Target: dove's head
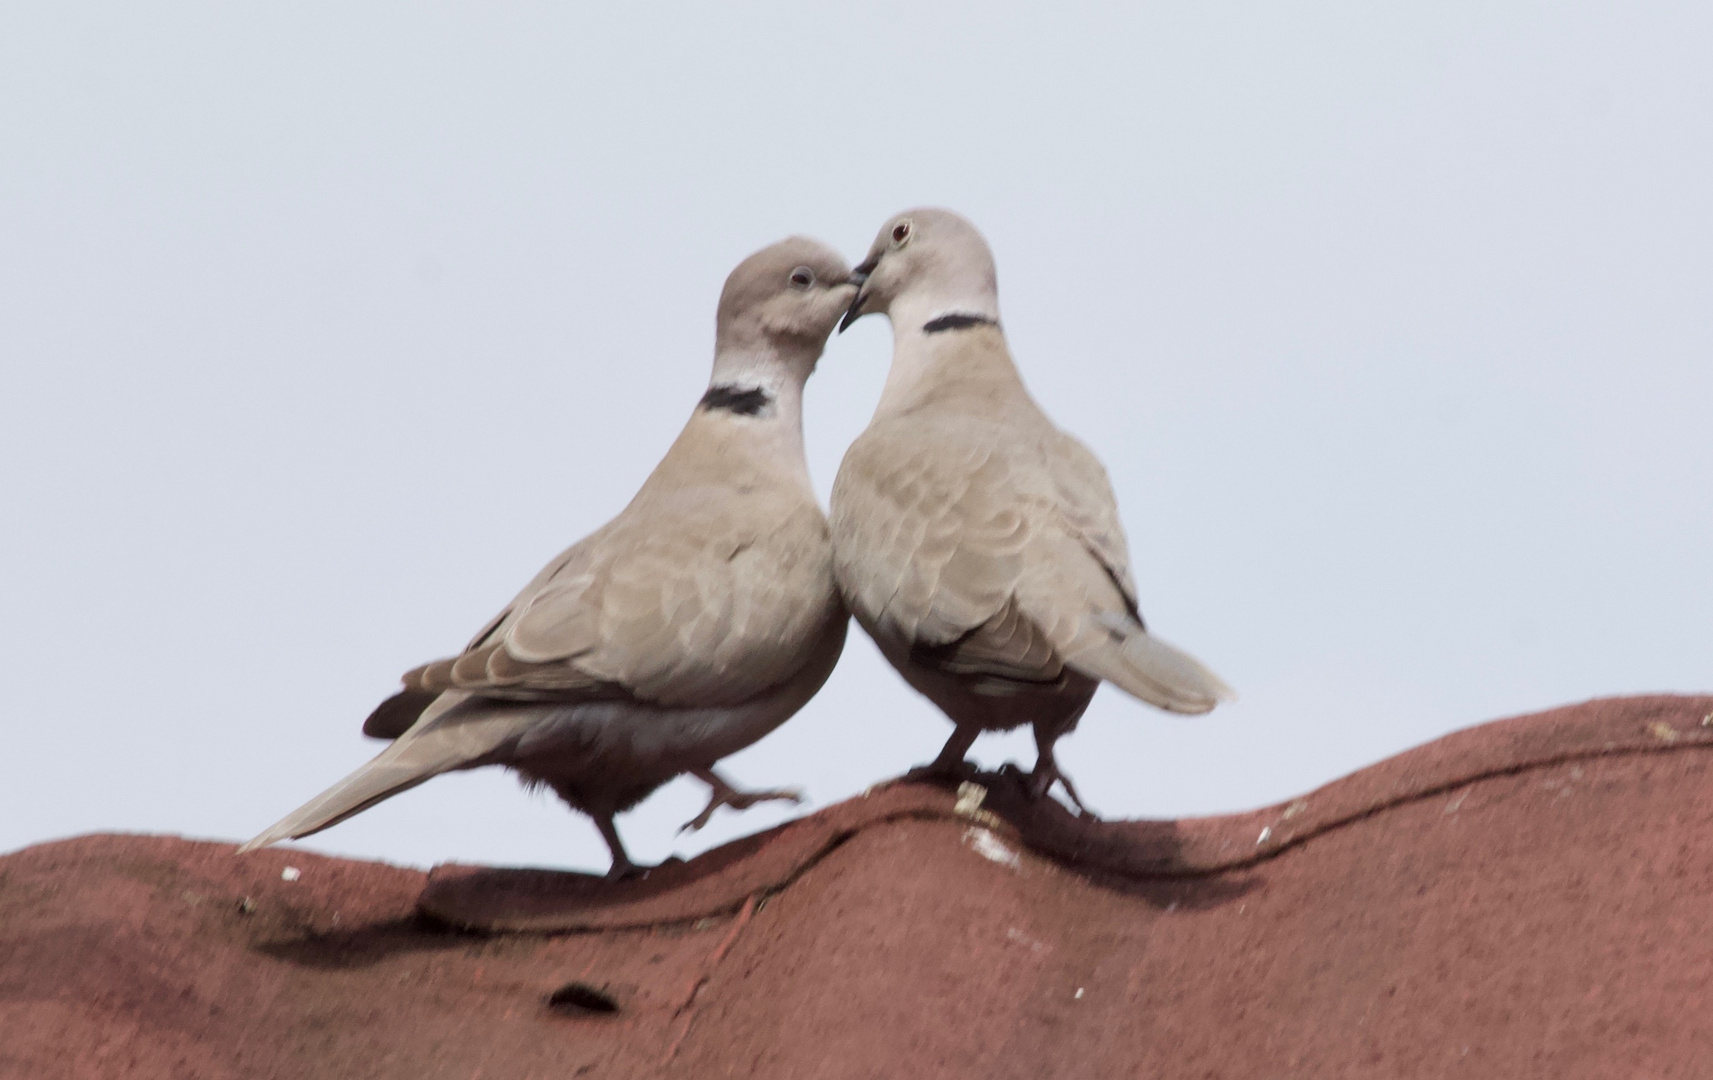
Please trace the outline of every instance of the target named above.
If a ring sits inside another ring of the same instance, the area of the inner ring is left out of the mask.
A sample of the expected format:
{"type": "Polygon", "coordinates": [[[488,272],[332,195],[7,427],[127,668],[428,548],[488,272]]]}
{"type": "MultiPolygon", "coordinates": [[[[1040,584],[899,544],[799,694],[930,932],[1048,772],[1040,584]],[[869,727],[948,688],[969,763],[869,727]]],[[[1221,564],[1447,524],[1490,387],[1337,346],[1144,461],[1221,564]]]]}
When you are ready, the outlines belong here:
{"type": "Polygon", "coordinates": [[[801,368],[805,377],[821,354],[827,338],[856,293],[849,268],[838,253],[826,245],[804,237],[791,237],[761,250],[745,259],[729,274],[722,292],[717,312],[716,356],[765,362],[769,356],[801,368]]]}
{"type": "Polygon", "coordinates": [[[950,210],[923,207],[893,216],[880,230],[864,261],[856,267],[851,279],[860,288],[839,326],[842,330],[864,314],[887,313],[897,327],[905,319],[928,323],[936,319],[965,317],[976,322],[998,323],[996,272],[992,255],[984,238],[970,222],[950,210]]]}

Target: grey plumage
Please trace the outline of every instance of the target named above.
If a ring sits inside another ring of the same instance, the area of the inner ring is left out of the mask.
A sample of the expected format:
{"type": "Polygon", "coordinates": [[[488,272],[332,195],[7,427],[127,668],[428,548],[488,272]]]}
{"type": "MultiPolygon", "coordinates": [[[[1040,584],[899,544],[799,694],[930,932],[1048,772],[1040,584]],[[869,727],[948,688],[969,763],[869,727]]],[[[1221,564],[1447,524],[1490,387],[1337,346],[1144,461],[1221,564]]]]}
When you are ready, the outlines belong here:
{"type": "Polygon", "coordinates": [[[1147,632],[1138,608],[1125,537],[1106,472],[1082,443],[1053,425],[1028,394],[1009,353],[999,319],[995,269],[985,241],[967,221],[945,210],[903,213],[886,224],[854,279],[863,285],[842,325],[868,313],[886,313],[894,326],[894,358],[876,415],[846,453],[833,488],[830,519],[839,587],[853,614],[904,678],[948,713],[957,728],[931,770],[956,771],[978,732],[1033,725],[1039,750],[1033,786],[1039,795],[1062,776],[1053,759],[1053,743],[1074,726],[1103,679],[1164,710],[1202,714],[1233,693],[1200,662],[1147,632]]]}
{"type": "Polygon", "coordinates": [[[363,725],[366,734],[397,740],[373,760],[239,849],[312,834],[443,772],[502,764],[593,817],[611,849],[615,876],[633,870],[612,819],[679,773],[697,774],[713,788],[709,807],[690,824],[698,827],[718,805],[742,807],[764,798],[795,798],[792,792],[739,792],[711,770],[715,761],[762,738],[804,705],[828,677],[841,651],[848,618],[834,587],[828,529],[809,483],[801,433],[801,392],[835,323],[855,293],[841,258],[823,245],[796,237],[756,253],[733,271],[721,296],[711,386],[670,450],[623,513],[551,562],[458,655],[408,672],[401,692],[381,704],[363,725]]]}

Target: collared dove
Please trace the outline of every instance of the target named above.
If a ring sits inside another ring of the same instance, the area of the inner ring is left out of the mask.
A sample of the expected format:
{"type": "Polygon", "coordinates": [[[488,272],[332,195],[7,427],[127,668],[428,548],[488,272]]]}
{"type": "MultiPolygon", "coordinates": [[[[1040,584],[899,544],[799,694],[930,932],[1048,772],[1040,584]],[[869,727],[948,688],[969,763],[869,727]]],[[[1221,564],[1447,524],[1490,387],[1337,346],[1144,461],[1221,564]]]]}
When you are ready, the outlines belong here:
{"type": "Polygon", "coordinates": [[[746,807],[761,799],[798,798],[794,792],[739,792],[713,771],[714,762],[760,739],[799,710],[823,686],[842,651],[848,619],[834,586],[828,531],[808,476],[801,426],[801,394],[833,327],[856,292],[842,258],[818,242],[794,237],[749,256],[728,277],[718,306],[715,360],[709,388],[674,444],[623,513],[549,563],[458,655],[407,672],[404,690],[375,709],[364,733],[397,740],[367,764],[244,845],[240,852],[317,832],[442,772],[502,764],[593,817],[612,854],[612,878],[636,872],[617,833],[613,818],[680,773],[693,773],[713,788],[707,808],[686,827],[700,827],[718,806],[746,807]]]}
{"type": "Polygon", "coordinates": [[[894,355],[880,401],[869,426],[849,448],[834,482],[830,516],[838,584],[848,608],[907,682],[941,708],[957,727],[939,755],[922,773],[954,776],[978,733],[1032,724],[1039,752],[1029,788],[1039,798],[1057,781],[1082,805],[1052,756],[1055,741],[1074,728],[1102,679],[1161,709],[1204,714],[1233,692],[1201,663],[1144,630],[1122,527],[1106,472],[1089,450],[1050,421],[1025,390],[1000,329],[994,262],[985,240],[969,222],[946,210],[921,208],[888,220],[852,280],[862,286],[840,328],[869,313],[885,313],[894,327],[894,355]]]}

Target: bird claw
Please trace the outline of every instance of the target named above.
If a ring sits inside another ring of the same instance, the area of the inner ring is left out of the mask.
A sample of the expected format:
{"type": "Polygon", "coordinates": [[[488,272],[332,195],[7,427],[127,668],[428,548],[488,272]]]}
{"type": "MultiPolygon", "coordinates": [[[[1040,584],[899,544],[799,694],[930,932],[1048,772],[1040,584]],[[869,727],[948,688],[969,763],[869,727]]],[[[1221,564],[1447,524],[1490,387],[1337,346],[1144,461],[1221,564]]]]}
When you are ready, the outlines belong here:
{"type": "Polygon", "coordinates": [[[706,806],[700,813],[680,827],[679,834],[689,831],[698,831],[709,823],[714,812],[723,805],[741,811],[763,801],[786,801],[800,805],[804,798],[801,791],[793,788],[771,789],[756,791],[742,791],[728,787],[714,789],[706,806]]]}
{"type": "Polygon", "coordinates": [[[1026,790],[1032,799],[1046,798],[1055,781],[1062,785],[1067,795],[1076,808],[1079,816],[1094,817],[1082,802],[1069,778],[1061,772],[1055,763],[1038,761],[1034,770],[1027,774],[1026,790]]]}

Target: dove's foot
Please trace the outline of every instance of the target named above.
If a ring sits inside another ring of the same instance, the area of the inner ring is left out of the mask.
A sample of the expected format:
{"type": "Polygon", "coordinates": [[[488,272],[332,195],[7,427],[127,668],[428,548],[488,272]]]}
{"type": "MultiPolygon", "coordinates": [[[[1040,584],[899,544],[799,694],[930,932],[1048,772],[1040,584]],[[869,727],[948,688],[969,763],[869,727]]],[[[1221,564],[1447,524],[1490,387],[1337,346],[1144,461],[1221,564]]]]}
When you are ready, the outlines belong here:
{"type": "Polygon", "coordinates": [[[1060,783],[1080,816],[1091,818],[1095,817],[1084,805],[1069,778],[1058,767],[1054,753],[1055,742],[1074,728],[1087,703],[1086,699],[1070,715],[1038,721],[1033,725],[1037,751],[1037,759],[1033,770],[1024,777],[1025,792],[1031,799],[1038,800],[1046,798],[1055,782],[1060,783]]]}
{"type": "Polygon", "coordinates": [[[637,865],[630,859],[619,836],[611,813],[595,813],[591,815],[609,848],[612,861],[605,880],[616,882],[635,879],[645,876],[651,868],[637,865]]]}
{"type": "Polygon", "coordinates": [[[711,792],[708,804],[699,814],[680,828],[679,832],[699,830],[707,824],[715,810],[722,806],[743,810],[763,801],[787,801],[799,805],[803,800],[802,793],[795,789],[771,789],[755,791],[741,791],[710,769],[693,770],[693,774],[709,785],[711,792]]]}
{"type": "Polygon", "coordinates": [[[933,762],[911,769],[902,777],[905,781],[950,785],[969,779],[980,770],[965,758],[979,732],[977,728],[958,726],[933,762]]]}
{"type": "Polygon", "coordinates": [[[1061,784],[1080,815],[1093,817],[1080,799],[1071,781],[1059,768],[1054,760],[1047,754],[1039,758],[1033,771],[1026,775],[1025,790],[1032,799],[1041,799],[1046,797],[1055,782],[1061,784]]]}

